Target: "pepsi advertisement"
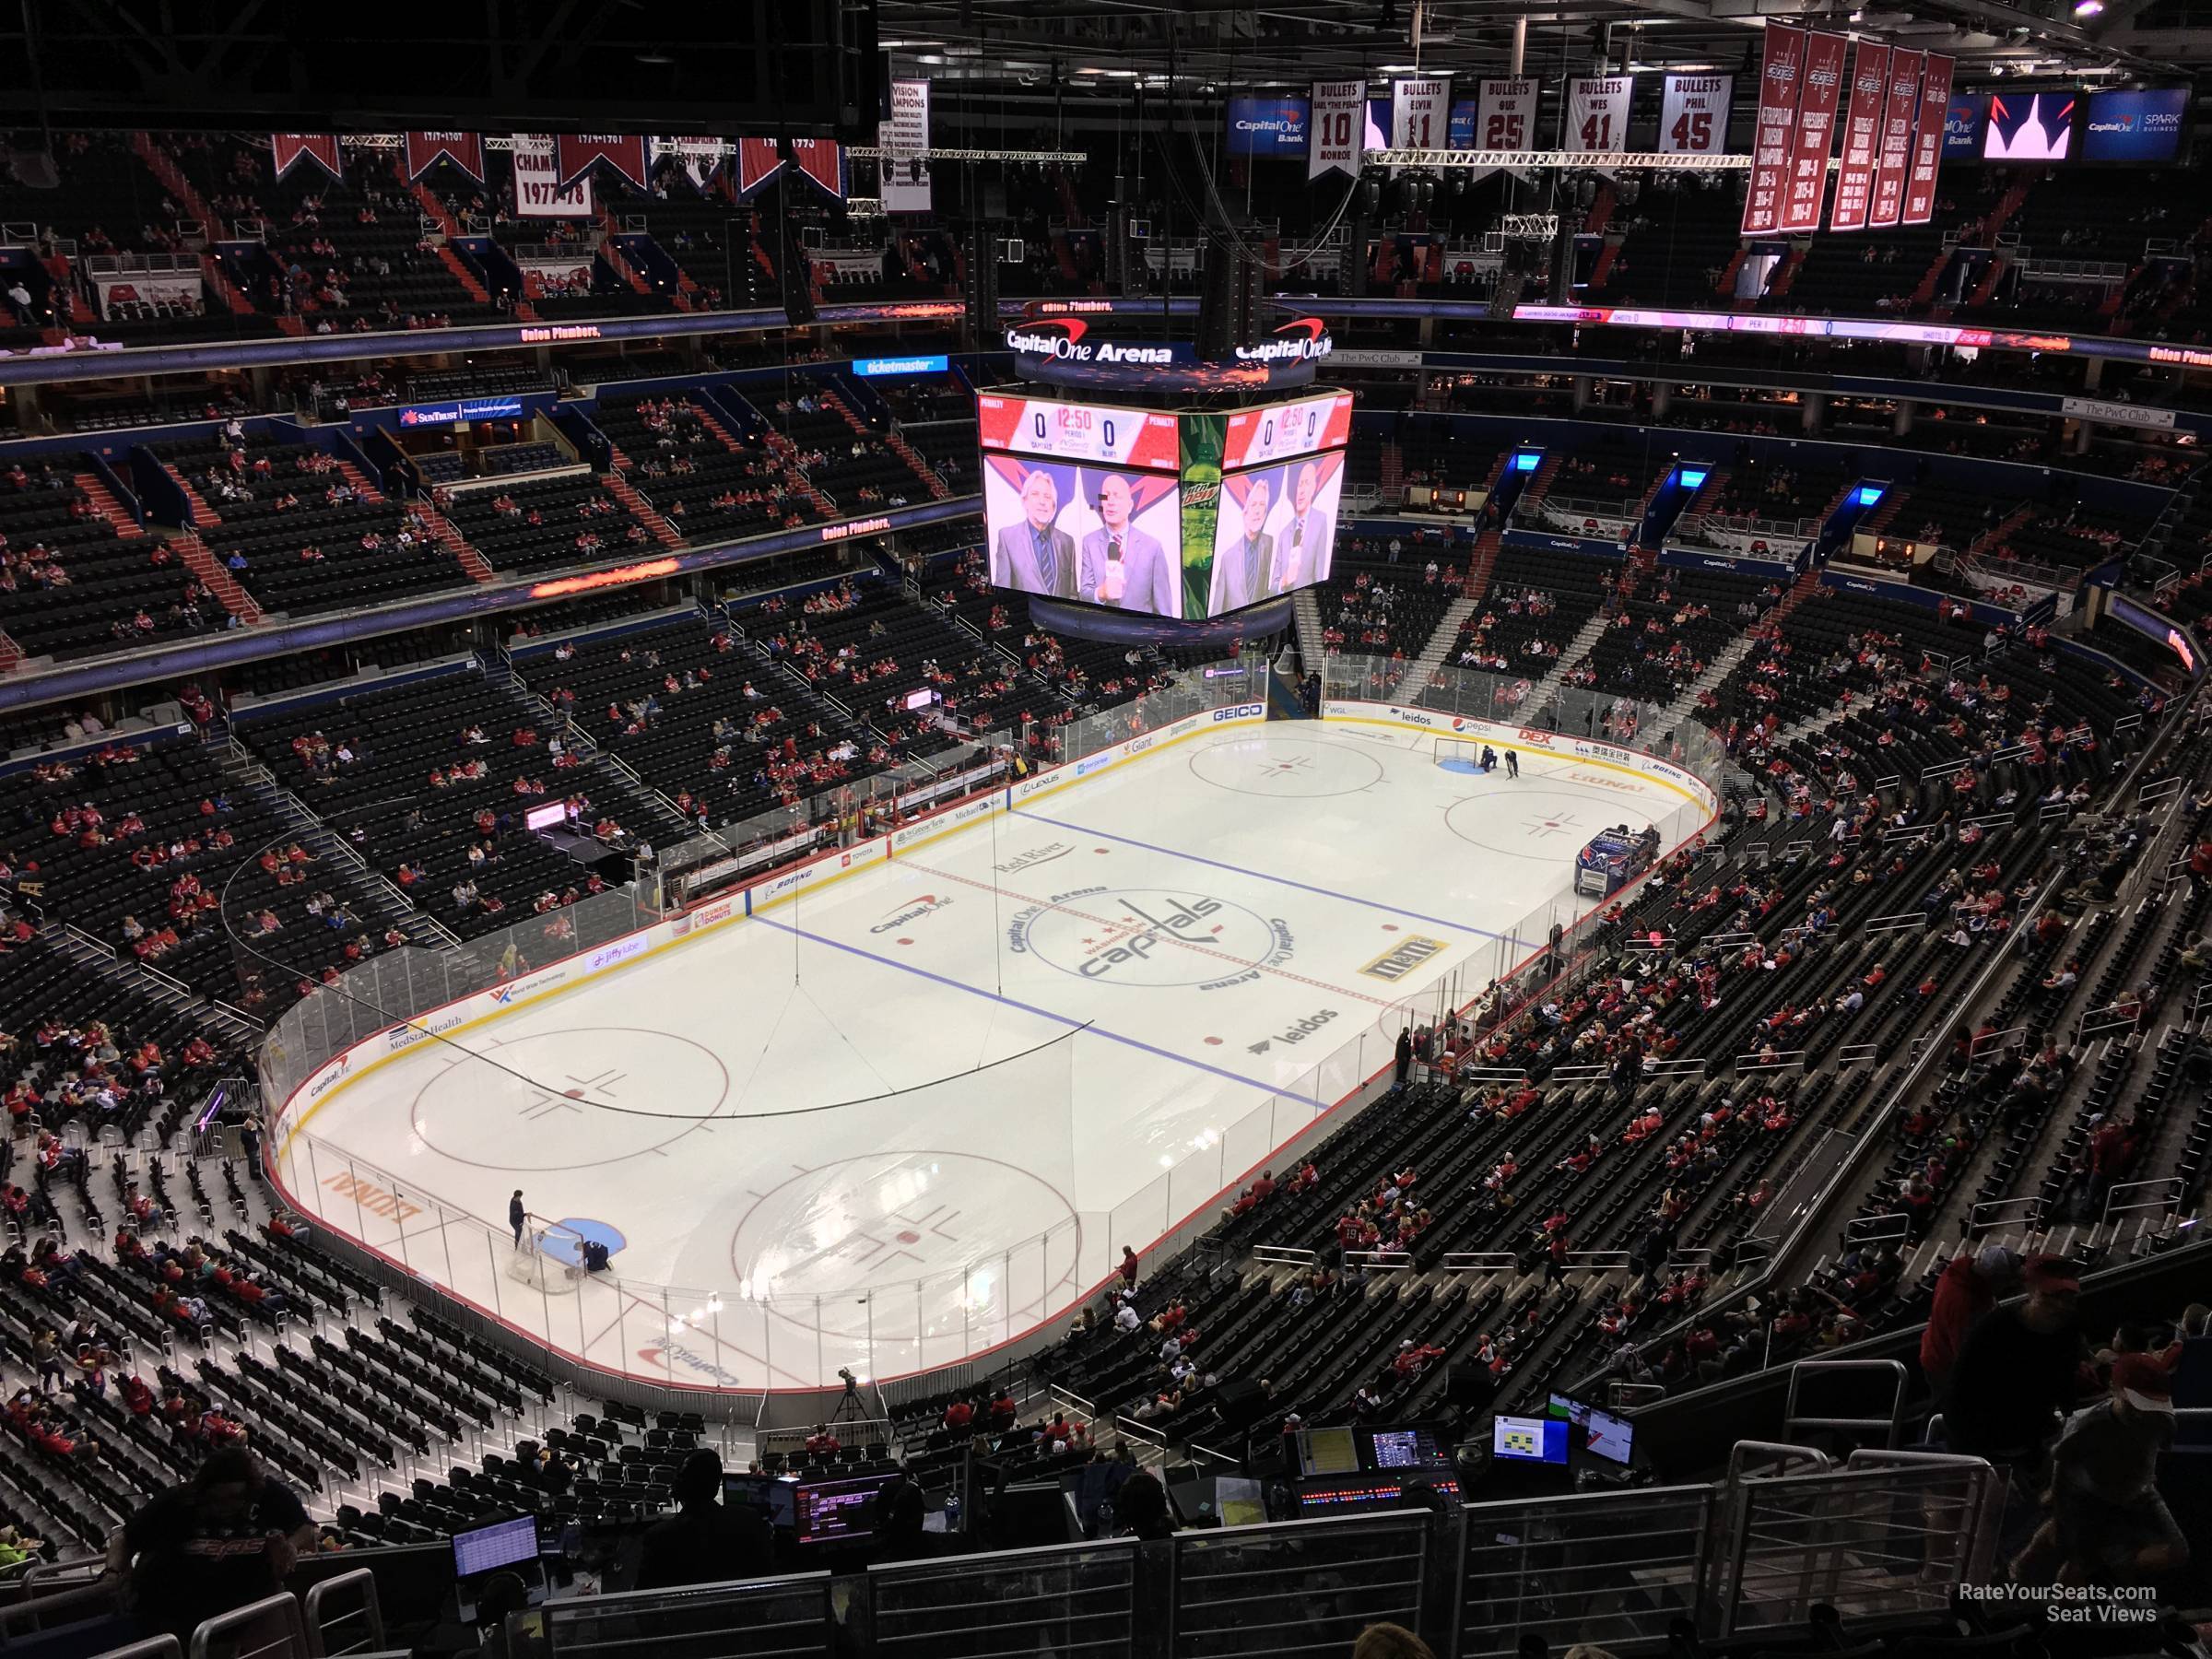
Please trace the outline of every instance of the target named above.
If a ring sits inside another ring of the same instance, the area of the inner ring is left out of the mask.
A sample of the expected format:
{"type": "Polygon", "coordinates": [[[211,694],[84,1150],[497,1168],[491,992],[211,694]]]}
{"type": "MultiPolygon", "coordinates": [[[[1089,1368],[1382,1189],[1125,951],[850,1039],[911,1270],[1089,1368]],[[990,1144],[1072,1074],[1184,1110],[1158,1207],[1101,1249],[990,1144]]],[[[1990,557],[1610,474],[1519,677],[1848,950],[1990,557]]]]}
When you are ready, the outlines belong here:
{"type": "Polygon", "coordinates": [[[2155,89],[2099,92],[2090,96],[2080,151],[2081,160],[2145,163],[2170,162],[2177,158],[2190,96],[2186,87],[2155,89]]]}
{"type": "Polygon", "coordinates": [[[1229,150],[1230,156],[1265,159],[1302,159],[1307,154],[1310,100],[1301,95],[1238,95],[1228,100],[1229,150]]]}

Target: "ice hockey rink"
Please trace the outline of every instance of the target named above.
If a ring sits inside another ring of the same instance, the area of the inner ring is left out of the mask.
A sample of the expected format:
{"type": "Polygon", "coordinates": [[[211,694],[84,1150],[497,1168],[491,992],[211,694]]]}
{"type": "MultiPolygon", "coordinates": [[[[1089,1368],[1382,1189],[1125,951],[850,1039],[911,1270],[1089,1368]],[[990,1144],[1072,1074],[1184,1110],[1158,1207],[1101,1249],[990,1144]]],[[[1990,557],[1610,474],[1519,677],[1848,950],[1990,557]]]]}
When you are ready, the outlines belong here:
{"type": "Polygon", "coordinates": [[[414,1045],[294,1100],[276,1139],[278,1177],[301,1207],[521,1331],[600,1368],[662,1383],[763,1391],[896,1376],[975,1356],[1066,1312],[1112,1270],[1124,1243],[1142,1249],[1196,1216],[1383,1067],[1408,1013],[1464,1003],[1592,901],[1571,896],[1574,853],[1607,825],[1657,823],[1674,842],[1705,819],[1690,792],[1622,766],[1522,750],[1519,779],[1440,765],[1433,734],[1377,721],[1335,719],[1205,729],[725,923],[677,939],[610,972],[414,1045]],[[516,1187],[547,1243],[517,1252],[504,1223],[516,1187]],[[557,1258],[590,1238],[608,1245],[608,1271],[582,1277],[557,1258]]]}

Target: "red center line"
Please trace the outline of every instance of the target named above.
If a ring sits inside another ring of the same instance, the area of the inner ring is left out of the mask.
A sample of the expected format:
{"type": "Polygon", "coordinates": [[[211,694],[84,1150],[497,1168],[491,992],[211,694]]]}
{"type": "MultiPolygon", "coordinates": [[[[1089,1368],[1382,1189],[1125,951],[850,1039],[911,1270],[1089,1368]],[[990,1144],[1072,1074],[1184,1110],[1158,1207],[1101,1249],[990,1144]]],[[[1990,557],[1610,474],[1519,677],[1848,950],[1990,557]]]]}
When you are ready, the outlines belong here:
{"type": "Polygon", "coordinates": [[[1231,953],[1176,935],[1165,929],[1136,928],[1126,923],[1094,915],[1066,904],[1040,899],[936,867],[924,866],[911,860],[903,860],[911,868],[1026,904],[1073,917],[1106,930],[1110,936],[1117,935],[1135,935],[1148,931],[1157,931],[1165,941],[1182,948],[1215,958],[1234,965],[1239,971],[1266,973],[1280,979],[1385,1008],[1397,1006],[1389,999],[1374,996],[1353,988],[1238,958],[1231,953]]]}

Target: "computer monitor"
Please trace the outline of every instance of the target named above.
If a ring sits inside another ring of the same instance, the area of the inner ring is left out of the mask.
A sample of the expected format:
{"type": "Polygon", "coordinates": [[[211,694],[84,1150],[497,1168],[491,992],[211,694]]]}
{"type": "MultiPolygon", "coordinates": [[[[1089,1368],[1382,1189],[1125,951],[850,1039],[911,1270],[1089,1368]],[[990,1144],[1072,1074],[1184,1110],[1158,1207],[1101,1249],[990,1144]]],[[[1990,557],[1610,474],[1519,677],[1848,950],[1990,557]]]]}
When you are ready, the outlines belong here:
{"type": "Polygon", "coordinates": [[[1360,1462],[1355,1430],[1347,1426],[1325,1429],[1300,1430],[1296,1438],[1300,1474],[1304,1477],[1349,1475],[1359,1470],[1360,1462]]]}
{"type": "Polygon", "coordinates": [[[780,1483],[772,1477],[746,1474],[724,1473],[724,1502],[725,1507],[753,1509],[766,1518],[772,1515],[774,1505],[773,1488],[780,1483]]]}
{"type": "Polygon", "coordinates": [[[537,1521],[531,1515],[453,1535],[453,1547],[456,1577],[464,1580],[535,1560],[539,1553],[537,1521]]]}
{"type": "Polygon", "coordinates": [[[1547,1417],[1571,1425],[1571,1447],[1627,1466],[1633,1459],[1633,1426],[1629,1420],[1607,1413],[1573,1397],[1554,1392],[1548,1395],[1547,1417]]]}
{"type": "Polygon", "coordinates": [[[1568,1462],[1569,1423],[1553,1418],[1530,1418],[1502,1416],[1494,1418],[1492,1457],[1500,1461],[1563,1465],[1568,1462]]]}
{"type": "Polygon", "coordinates": [[[803,1546],[857,1541],[872,1536],[875,1518],[874,1501],[878,1492],[890,1481],[900,1477],[895,1474],[882,1474],[798,1484],[793,1490],[793,1521],[796,1543],[803,1546]]]}

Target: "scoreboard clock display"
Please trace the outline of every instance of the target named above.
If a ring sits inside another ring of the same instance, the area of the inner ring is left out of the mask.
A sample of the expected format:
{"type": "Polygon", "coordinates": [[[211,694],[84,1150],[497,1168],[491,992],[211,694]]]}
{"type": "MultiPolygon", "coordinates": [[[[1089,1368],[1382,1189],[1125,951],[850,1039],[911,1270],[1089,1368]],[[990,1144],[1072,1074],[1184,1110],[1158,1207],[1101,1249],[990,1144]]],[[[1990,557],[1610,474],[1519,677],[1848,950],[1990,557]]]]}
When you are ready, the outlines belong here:
{"type": "Polygon", "coordinates": [[[1173,413],[1119,406],[982,394],[977,399],[982,448],[1053,459],[1173,472],[1179,466],[1179,427],[1173,413]]]}
{"type": "Polygon", "coordinates": [[[1288,403],[1234,412],[1229,416],[1222,467],[1228,470],[1245,468],[1345,446],[1348,441],[1352,400],[1350,393],[1337,392],[1288,403]]]}

